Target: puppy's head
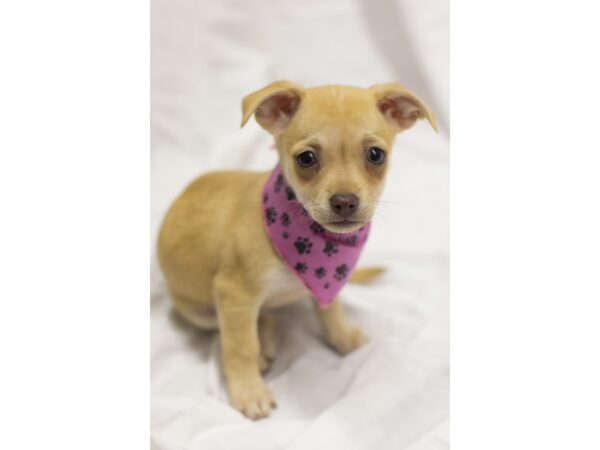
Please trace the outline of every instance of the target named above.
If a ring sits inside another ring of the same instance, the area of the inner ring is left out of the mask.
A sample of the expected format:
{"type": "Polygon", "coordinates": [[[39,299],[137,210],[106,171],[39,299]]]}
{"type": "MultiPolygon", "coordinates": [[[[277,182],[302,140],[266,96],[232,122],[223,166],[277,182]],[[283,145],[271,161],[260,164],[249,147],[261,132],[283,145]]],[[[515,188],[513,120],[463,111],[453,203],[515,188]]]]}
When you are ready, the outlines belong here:
{"type": "Polygon", "coordinates": [[[399,132],[411,127],[417,120],[426,118],[435,130],[435,117],[418,97],[396,83],[375,85],[367,89],[338,85],[316,87],[307,89],[287,81],[277,81],[245,97],[242,102],[242,127],[254,113],[258,123],[275,138],[284,176],[300,201],[313,219],[331,231],[342,233],[354,231],[371,220],[379,196],[382,190],[395,135],[399,132]]]}

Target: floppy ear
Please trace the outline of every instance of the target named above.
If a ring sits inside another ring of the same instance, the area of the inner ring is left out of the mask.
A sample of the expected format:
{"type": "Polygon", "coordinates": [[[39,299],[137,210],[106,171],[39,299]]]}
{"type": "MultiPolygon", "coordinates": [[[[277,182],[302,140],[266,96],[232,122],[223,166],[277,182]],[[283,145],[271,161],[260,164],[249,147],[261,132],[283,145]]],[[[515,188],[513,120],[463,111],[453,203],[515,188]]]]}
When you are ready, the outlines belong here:
{"type": "Polygon", "coordinates": [[[375,96],[378,108],[387,120],[391,122],[402,130],[412,127],[417,120],[425,118],[429,121],[434,130],[438,131],[437,128],[435,115],[429,110],[422,100],[398,83],[388,83],[384,84],[378,84],[368,88],[375,96]]]}
{"type": "Polygon", "coordinates": [[[278,81],[268,85],[261,89],[246,96],[242,101],[242,119],[241,126],[243,127],[252,115],[255,114],[256,119],[260,126],[270,133],[275,134],[283,130],[291,121],[294,115],[300,106],[300,102],[304,94],[304,89],[300,86],[288,81],[278,81]]]}

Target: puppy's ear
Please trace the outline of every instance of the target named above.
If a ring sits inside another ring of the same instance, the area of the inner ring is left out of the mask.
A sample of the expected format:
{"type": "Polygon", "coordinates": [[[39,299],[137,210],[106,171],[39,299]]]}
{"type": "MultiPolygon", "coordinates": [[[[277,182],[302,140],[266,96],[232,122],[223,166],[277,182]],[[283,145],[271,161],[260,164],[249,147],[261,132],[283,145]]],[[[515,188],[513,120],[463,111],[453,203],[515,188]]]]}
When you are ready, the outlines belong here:
{"type": "Polygon", "coordinates": [[[391,122],[395,125],[402,131],[413,126],[416,121],[425,117],[429,122],[434,130],[438,131],[435,116],[419,98],[401,85],[397,83],[387,83],[372,86],[368,89],[374,94],[377,103],[377,107],[387,120],[391,122]]]}
{"type": "Polygon", "coordinates": [[[304,89],[300,86],[288,81],[278,81],[268,85],[261,89],[246,96],[242,101],[242,119],[241,126],[243,127],[252,115],[255,114],[256,119],[260,126],[272,134],[280,132],[289,124],[300,105],[301,100],[304,95],[304,89]]]}

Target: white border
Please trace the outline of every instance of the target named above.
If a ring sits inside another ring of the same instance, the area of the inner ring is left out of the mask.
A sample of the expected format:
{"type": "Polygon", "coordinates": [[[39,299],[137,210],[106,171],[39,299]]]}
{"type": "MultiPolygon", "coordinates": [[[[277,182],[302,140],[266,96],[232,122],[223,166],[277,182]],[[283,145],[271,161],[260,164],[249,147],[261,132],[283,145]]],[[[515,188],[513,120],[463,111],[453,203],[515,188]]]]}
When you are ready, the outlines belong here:
{"type": "Polygon", "coordinates": [[[2,448],[121,449],[148,448],[149,438],[149,225],[149,3],[120,1],[86,2],[62,1],[4,2],[0,8],[0,53],[2,60],[0,91],[0,178],[3,214],[0,236],[0,268],[2,307],[0,314],[0,415],[2,448]]]}
{"type": "Polygon", "coordinates": [[[600,150],[598,129],[600,94],[598,7],[588,2],[482,2],[458,0],[452,3],[451,218],[451,330],[451,421],[452,447],[461,450],[570,449],[599,448],[600,356],[600,150]]]}

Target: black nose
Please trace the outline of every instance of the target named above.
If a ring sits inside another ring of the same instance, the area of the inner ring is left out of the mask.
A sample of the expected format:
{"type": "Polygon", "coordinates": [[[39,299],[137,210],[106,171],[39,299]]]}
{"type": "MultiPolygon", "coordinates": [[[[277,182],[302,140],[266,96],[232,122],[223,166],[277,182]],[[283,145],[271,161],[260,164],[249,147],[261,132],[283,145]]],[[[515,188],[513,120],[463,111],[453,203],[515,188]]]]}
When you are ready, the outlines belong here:
{"type": "Polygon", "coordinates": [[[341,216],[343,217],[347,217],[353,214],[356,210],[359,203],[359,200],[357,196],[351,193],[337,193],[330,198],[330,204],[333,210],[341,216]]]}

